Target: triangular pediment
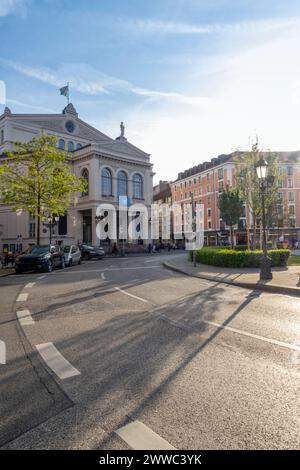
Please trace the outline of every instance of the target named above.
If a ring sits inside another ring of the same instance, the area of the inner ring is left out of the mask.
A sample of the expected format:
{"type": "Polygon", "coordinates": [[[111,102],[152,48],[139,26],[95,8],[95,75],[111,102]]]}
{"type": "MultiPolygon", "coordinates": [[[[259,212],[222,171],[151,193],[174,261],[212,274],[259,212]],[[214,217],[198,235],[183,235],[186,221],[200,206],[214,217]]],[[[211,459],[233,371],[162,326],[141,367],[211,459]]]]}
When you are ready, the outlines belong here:
{"type": "Polygon", "coordinates": [[[68,135],[72,138],[88,140],[93,143],[114,141],[112,139],[75,116],[68,114],[62,115],[13,115],[12,120],[16,123],[37,127],[51,132],[52,131],[61,134],[68,135]],[[69,120],[74,121],[75,127],[74,132],[68,133],[65,127],[65,123],[69,120]]]}

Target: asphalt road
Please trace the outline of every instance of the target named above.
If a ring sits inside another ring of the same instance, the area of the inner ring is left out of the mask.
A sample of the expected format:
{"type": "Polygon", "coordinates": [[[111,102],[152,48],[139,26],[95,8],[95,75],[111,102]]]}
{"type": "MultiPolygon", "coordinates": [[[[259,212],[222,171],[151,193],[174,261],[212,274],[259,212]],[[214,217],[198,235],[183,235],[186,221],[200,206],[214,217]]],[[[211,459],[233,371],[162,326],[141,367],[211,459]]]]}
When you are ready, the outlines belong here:
{"type": "Polygon", "coordinates": [[[0,338],[7,343],[7,365],[0,365],[1,422],[0,427],[0,446],[12,449],[117,449],[137,448],[137,433],[151,441],[151,433],[176,449],[294,449],[300,446],[300,410],[299,389],[300,367],[300,302],[298,298],[249,290],[188,277],[163,268],[162,262],[168,255],[150,255],[140,257],[94,261],[42,276],[37,274],[0,278],[1,307],[0,338]],[[26,309],[31,316],[29,324],[20,326],[14,313],[26,309]],[[140,426],[129,439],[117,430],[136,423],[140,426]],[[22,300],[16,301],[20,293],[27,294],[22,300]],[[37,344],[44,355],[44,360],[36,349],[37,344]]]}

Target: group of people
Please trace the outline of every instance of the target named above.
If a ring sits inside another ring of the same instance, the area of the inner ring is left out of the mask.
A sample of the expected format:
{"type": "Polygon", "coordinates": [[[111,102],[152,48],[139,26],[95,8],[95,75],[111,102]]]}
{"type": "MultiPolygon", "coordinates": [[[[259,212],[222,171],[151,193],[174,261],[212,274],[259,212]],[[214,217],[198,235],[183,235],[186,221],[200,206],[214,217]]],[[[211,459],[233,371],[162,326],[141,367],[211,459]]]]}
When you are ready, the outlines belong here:
{"type": "Polygon", "coordinates": [[[5,267],[13,267],[15,263],[15,254],[12,252],[8,252],[1,255],[0,256],[0,268],[5,267]]]}
{"type": "Polygon", "coordinates": [[[148,246],[148,253],[160,252],[163,249],[167,248],[168,251],[174,250],[178,248],[176,242],[168,242],[166,246],[162,243],[149,243],[148,246]]]}

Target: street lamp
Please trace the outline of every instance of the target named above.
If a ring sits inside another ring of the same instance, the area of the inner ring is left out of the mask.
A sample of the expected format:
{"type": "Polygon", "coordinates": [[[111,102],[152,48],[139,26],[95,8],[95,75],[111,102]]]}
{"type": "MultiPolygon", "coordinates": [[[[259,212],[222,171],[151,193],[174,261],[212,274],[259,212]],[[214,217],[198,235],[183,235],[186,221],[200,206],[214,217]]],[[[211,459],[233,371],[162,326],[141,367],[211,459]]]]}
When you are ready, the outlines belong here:
{"type": "Polygon", "coordinates": [[[268,183],[272,183],[273,179],[272,177],[268,180],[267,176],[268,170],[268,163],[262,156],[259,161],[256,162],[255,167],[256,171],[260,184],[261,199],[262,205],[262,214],[263,236],[263,254],[261,262],[260,279],[263,280],[267,280],[272,279],[271,264],[271,260],[268,256],[267,249],[266,226],[266,221],[265,198],[266,190],[268,186],[268,183]]]}
{"type": "Polygon", "coordinates": [[[47,219],[48,221],[50,233],[50,246],[52,242],[52,226],[57,224],[59,220],[59,216],[57,215],[49,215],[47,219]]]}

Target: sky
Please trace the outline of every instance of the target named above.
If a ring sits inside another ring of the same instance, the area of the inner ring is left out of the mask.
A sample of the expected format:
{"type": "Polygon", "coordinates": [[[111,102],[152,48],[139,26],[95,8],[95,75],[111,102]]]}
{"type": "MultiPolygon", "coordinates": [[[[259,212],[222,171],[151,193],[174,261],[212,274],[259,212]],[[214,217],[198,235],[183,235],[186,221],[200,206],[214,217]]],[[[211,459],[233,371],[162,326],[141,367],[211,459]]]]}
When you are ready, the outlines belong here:
{"type": "Polygon", "coordinates": [[[132,143],[150,154],[155,174],[154,181],[176,179],[179,172],[224,153],[247,148],[257,134],[262,148],[275,150],[300,150],[300,2],[292,0],[88,0],[0,0],[0,79],[6,86],[6,99],[0,85],[0,114],[6,104],[15,113],[60,113],[66,104],[66,99],[59,94],[59,88],[70,81],[70,98],[81,118],[115,139],[120,133],[119,123],[124,120],[126,137],[132,143]]]}

